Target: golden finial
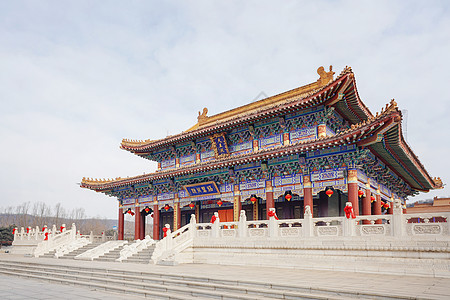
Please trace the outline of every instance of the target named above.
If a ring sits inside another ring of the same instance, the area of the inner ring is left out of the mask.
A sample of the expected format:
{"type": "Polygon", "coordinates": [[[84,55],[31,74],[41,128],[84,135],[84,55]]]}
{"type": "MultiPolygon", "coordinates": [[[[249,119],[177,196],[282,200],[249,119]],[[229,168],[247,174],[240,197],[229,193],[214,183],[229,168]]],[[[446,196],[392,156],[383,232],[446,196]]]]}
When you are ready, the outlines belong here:
{"type": "Polygon", "coordinates": [[[330,65],[329,70],[329,72],[326,72],[323,66],[322,66],[317,69],[317,73],[318,73],[320,77],[317,81],[321,86],[323,86],[327,84],[331,81],[333,80],[333,75],[336,73],[332,71],[332,65],[330,65]]]}
{"type": "Polygon", "coordinates": [[[198,122],[199,126],[200,125],[204,124],[207,120],[208,119],[207,112],[208,114],[208,110],[205,106],[205,108],[203,108],[203,112],[202,113],[198,112],[198,118],[197,116],[198,122]]]}

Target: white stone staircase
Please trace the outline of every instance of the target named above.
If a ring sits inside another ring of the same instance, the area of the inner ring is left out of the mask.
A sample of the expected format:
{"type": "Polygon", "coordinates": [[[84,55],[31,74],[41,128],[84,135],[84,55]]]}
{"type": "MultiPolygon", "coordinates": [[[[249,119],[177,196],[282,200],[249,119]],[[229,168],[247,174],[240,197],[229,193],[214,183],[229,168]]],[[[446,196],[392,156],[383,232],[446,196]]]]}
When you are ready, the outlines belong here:
{"type": "Polygon", "coordinates": [[[101,244],[103,243],[101,242],[93,242],[91,243],[86,245],[78,249],[76,249],[58,258],[63,259],[74,259],[76,256],[81,254],[87,251],[97,247],[101,244]]]}
{"type": "Polygon", "coordinates": [[[386,292],[354,292],[350,289],[335,289],[313,288],[309,286],[302,286],[300,280],[298,286],[274,284],[256,280],[257,276],[252,277],[250,281],[209,278],[207,274],[203,277],[151,272],[140,272],[77,266],[66,266],[51,264],[0,260],[0,274],[4,274],[81,286],[91,289],[96,289],[119,293],[123,293],[125,298],[129,298],[131,294],[135,296],[147,297],[153,299],[178,299],[182,300],[189,299],[237,299],[248,300],[285,299],[354,299],[412,299],[408,296],[391,295],[386,292]]]}
{"type": "Polygon", "coordinates": [[[122,261],[122,262],[133,263],[147,264],[150,263],[151,258],[155,248],[155,245],[152,245],[147,248],[140,251],[127,258],[127,259],[122,261]]]}
{"type": "Polygon", "coordinates": [[[80,260],[93,260],[98,258],[104,255],[109,252],[117,249],[128,243],[128,241],[122,241],[118,240],[120,241],[109,241],[101,244],[94,248],[80,254],[74,257],[76,258],[73,259],[80,260]]]}

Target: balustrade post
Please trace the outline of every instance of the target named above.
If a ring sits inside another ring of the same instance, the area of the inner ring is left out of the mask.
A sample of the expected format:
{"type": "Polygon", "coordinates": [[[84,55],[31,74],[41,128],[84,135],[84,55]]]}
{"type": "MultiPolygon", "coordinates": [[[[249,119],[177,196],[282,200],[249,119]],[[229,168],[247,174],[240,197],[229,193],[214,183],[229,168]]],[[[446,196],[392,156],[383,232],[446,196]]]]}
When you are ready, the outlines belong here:
{"type": "Polygon", "coordinates": [[[239,221],[238,226],[238,236],[243,238],[247,236],[247,229],[248,231],[247,224],[247,220],[245,212],[245,210],[241,210],[240,213],[239,221]]]}
{"type": "Polygon", "coordinates": [[[220,219],[218,213],[219,212],[214,212],[214,216],[213,216],[211,221],[212,221],[211,229],[212,231],[211,233],[213,238],[218,238],[220,235],[220,219]]]}
{"type": "Polygon", "coordinates": [[[303,232],[304,237],[312,237],[314,233],[313,232],[314,224],[313,224],[311,208],[309,205],[306,205],[304,211],[305,209],[304,215],[304,219],[302,224],[303,232]]]}
{"type": "Polygon", "coordinates": [[[70,234],[71,240],[75,240],[76,236],[76,227],[75,223],[72,223],[71,233],[70,234]]]}
{"type": "Polygon", "coordinates": [[[195,214],[191,214],[189,226],[189,232],[190,238],[195,238],[197,234],[196,233],[197,228],[196,227],[196,219],[195,214]]]}
{"type": "Polygon", "coordinates": [[[401,201],[398,199],[394,199],[393,206],[392,224],[393,234],[395,236],[403,236],[405,231],[405,225],[402,208],[401,205],[401,201]]]}
{"type": "Polygon", "coordinates": [[[165,227],[167,228],[166,233],[166,237],[162,238],[165,240],[166,250],[168,250],[172,249],[173,245],[173,237],[171,229],[169,224],[166,224],[165,227]]]}
{"type": "Polygon", "coordinates": [[[275,208],[270,208],[269,213],[268,227],[269,233],[269,237],[277,237],[278,235],[278,226],[277,219],[275,212],[275,208]]]}
{"type": "Polygon", "coordinates": [[[36,225],[35,234],[36,232],[35,236],[35,240],[38,240],[40,232],[40,228],[37,226],[36,225]]]}
{"type": "Polygon", "coordinates": [[[355,236],[356,234],[356,226],[355,215],[353,207],[351,202],[346,202],[346,205],[344,209],[345,215],[343,223],[343,235],[346,236],[355,236]]]}

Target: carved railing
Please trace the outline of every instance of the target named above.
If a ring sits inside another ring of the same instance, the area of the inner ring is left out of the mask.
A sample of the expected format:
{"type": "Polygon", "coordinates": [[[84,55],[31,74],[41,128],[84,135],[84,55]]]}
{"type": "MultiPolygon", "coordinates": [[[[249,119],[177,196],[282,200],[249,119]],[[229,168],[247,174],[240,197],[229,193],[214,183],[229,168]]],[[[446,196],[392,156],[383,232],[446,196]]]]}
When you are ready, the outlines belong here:
{"type": "Polygon", "coordinates": [[[72,241],[76,240],[77,236],[76,225],[73,223],[71,229],[67,230],[63,228],[61,233],[57,233],[55,224],[49,233],[46,228],[43,233],[44,238],[41,242],[37,244],[37,246],[34,250],[33,256],[38,257],[48,252],[55,250],[59,247],[66,244],[70,243],[72,241]],[[44,239],[46,235],[47,239],[44,239]]]}
{"type": "Polygon", "coordinates": [[[120,240],[118,241],[108,241],[92,249],[90,249],[74,257],[76,258],[73,259],[82,260],[93,260],[115,249],[128,243],[128,241],[124,241],[120,240]]]}
{"type": "Polygon", "coordinates": [[[115,261],[121,262],[127,259],[133,255],[147,248],[156,243],[153,239],[150,238],[150,236],[146,236],[144,240],[138,240],[133,243],[129,245],[125,245],[121,251],[120,252],[120,257],[115,261]]]}
{"type": "Polygon", "coordinates": [[[395,202],[392,215],[383,215],[353,216],[343,216],[319,218],[312,218],[310,209],[306,209],[304,219],[291,219],[277,220],[274,209],[271,217],[267,220],[246,221],[245,211],[241,211],[239,222],[221,222],[217,212],[213,223],[196,223],[195,216],[191,214],[191,223],[172,233],[167,229],[167,236],[156,244],[156,249],[152,260],[156,263],[162,260],[175,262],[177,255],[192,244],[194,239],[201,241],[234,239],[265,240],[273,238],[280,239],[291,239],[338,237],[355,237],[372,239],[378,236],[391,236],[410,239],[420,236],[442,236],[447,239],[450,235],[450,213],[403,214],[400,206],[395,202]]]}

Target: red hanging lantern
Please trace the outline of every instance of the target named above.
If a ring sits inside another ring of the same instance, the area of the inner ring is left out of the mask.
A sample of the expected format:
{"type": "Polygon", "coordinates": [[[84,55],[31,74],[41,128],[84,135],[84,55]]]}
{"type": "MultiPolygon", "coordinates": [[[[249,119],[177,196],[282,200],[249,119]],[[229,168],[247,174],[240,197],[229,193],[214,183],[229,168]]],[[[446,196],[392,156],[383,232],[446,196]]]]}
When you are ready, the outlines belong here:
{"type": "Polygon", "coordinates": [[[290,194],[286,194],[285,197],[286,200],[289,201],[292,199],[292,195],[290,194]]]}
{"type": "Polygon", "coordinates": [[[147,212],[148,214],[150,210],[147,206],[145,209],[146,214],[147,212]]]}
{"type": "Polygon", "coordinates": [[[219,207],[224,203],[220,200],[218,200],[217,203],[217,204],[219,207]]]}
{"type": "Polygon", "coordinates": [[[374,202],[375,200],[375,198],[372,194],[371,196],[370,199],[371,197],[371,202],[374,202]]]}
{"type": "Polygon", "coordinates": [[[189,206],[192,210],[195,206],[195,204],[191,202],[189,205],[189,206]]]}
{"type": "Polygon", "coordinates": [[[358,196],[361,197],[365,194],[363,190],[358,190],[358,196]]]}
{"type": "Polygon", "coordinates": [[[253,204],[257,201],[257,198],[255,197],[251,197],[250,200],[253,204]]]}
{"type": "Polygon", "coordinates": [[[167,211],[171,208],[170,207],[167,203],[164,207],[165,211],[167,211]]]}
{"type": "Polygon", "coordinates": [[[334,192],[330,189],[329,188],[326,192],[326,194],[329,198],[330,197],[332,196],[334,192]]]}

